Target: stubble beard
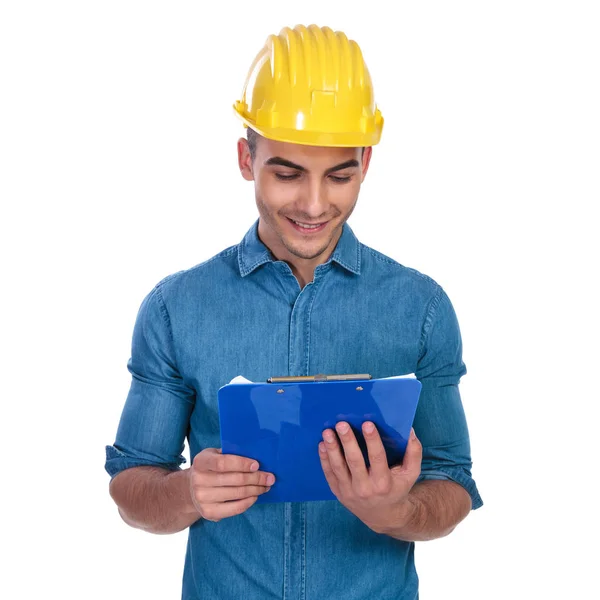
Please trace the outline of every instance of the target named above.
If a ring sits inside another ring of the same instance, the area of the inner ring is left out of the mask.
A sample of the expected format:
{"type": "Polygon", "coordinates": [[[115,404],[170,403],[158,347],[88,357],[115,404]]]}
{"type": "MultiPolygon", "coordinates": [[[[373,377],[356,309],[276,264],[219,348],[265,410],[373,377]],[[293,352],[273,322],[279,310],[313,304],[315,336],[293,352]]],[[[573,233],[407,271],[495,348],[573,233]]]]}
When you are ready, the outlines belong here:
{"type": "MultiPolygon", "coordinates": [[[[342,220],[337,224],[324,244],[317,250],[305,251],[290,244],[276,218],[287,219],[285,215],[278,213],[272,213],[262,201],[257,193],[256,201],[260,216],[275,234],[280,242],[289,253],[294,256],[306,260],[312,260],[317,258],[325,252],[329,247],[333,239],[342,228],[353,212],[356,205],[357,198],[351,208],[342,220]]],[[[333,215],[329,220],[337,219],[342,213],[338,209],[338,214],[333,215]]]]}
{"type": "MultiPolygon", "coordinates": [[[[344,221],[338,224],[324,244],[316,250],[304,251],[289,242],[274,214],[269,211],[259,198],[257,198],[257,204],[259,209],[259,213],[269,227],[275,234],[285,249],[293,256],[306,260],[312,260],[318,257],[324,253],[330,245],[332,240],[339,228],[343,225],[344,221]]],[[[287,219],[286,215],[276,214],[282,219],[287,219]]]]}
{"type": "Polygon", "coordinates": [[[300,249],[294,247],[288,243],[283,235],[280,236],[281,241],[287,250],[293,255],[299,258],[307,260],[312,260],[317,258],[323,254],[327,249],[331,243],[333,237],[333,233],[322,247],[315,251],[308,252],[304,252],[300,249]]]}

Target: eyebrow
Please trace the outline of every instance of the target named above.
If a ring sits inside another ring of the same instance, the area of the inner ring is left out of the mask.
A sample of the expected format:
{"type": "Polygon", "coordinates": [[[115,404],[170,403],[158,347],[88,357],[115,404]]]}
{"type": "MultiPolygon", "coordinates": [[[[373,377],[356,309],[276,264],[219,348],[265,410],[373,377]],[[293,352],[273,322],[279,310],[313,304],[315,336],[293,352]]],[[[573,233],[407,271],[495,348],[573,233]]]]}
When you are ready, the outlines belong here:
{"type": "MultiPolygon", "coordinates": [[[[302,172],[306,172],[306,168],[281,157],[276,156],[268,159],[264,164],[267,165],[277,165],[295,169],[302,172]]],[[[330,168],[326,170],[325,175],[329,174],[336,171],[351,167],[359,167],[359,162],[355,159],[351,159],[349,160],[330,168]]]]}

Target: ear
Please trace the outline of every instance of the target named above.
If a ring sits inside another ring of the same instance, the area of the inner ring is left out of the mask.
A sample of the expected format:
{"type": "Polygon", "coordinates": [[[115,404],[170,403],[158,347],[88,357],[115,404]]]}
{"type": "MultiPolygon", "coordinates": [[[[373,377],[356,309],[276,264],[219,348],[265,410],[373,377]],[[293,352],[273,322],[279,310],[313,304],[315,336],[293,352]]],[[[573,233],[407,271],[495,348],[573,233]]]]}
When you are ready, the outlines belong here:
{"type": "Polygon", "coordinates": [[[369,147],[365,147],[364,153],[362,159],[362,171],[361,184],[365,178],[369,167],[372,154],[372,146],[367,146],[369,147]]]}
{"type": "Polygon", "coordinates": [[[240,138],[237,143],[238,163],[242,177],[248,181],[254,180],[251,157],[247,139],[245,138],[240,138]]]}

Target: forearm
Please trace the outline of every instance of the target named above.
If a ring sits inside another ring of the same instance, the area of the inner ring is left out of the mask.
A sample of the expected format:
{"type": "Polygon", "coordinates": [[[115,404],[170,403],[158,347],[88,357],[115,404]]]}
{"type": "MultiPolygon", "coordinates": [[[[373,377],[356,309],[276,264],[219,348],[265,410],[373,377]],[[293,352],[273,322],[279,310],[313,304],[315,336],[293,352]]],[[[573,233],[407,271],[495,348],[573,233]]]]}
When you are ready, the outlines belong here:
{"type": "Polygon", "coordinates": [[[403,541],[426,541],[446,536],[467,516],[471,509],[471,501],[470,497],[464,488],[454,482],[445,480],[431,480],[418,483],[413,486],[406,501],[400,509],[393,522],[380,532],[403,541]]]}
{"type": "Polygon", "coordinates": [[[180,531],[188,527],[201,517],[193,504],[190,491],[189,469],[174,471],[169,471],[156,467],[142,466],[127,469],[116,475],[110,483],[110,494],[117,505],[121,516],[126,523],[133,527],[157,534],[168,534],[180,531]]]}

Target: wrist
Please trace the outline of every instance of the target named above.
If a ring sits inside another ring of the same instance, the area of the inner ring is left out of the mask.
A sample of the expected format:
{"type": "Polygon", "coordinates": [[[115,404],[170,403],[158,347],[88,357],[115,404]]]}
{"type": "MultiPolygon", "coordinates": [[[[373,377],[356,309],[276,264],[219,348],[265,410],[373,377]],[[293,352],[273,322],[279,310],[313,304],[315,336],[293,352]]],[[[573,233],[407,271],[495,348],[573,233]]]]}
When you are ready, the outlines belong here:
{"type": "Polygon", "coordinates": [[[167,485],[170,489],[173,497],[179,497],[183,505],[181,512],[186,515],[193,516],[193,515],[200,516],[196,506],[193,500],[193,489],[191,483],[192,468],[170,472],[167,476],[167,485]]]}
{"type": "Polygon", "coordinates": [[[382,528],[378,532],[386,535],[390,535],[397,537],[403,531],[409,529],[412,523],[416,520],[419,510],[417,502],[410,494],[396,505],[391,512],[390,517],[382,528]]]}

